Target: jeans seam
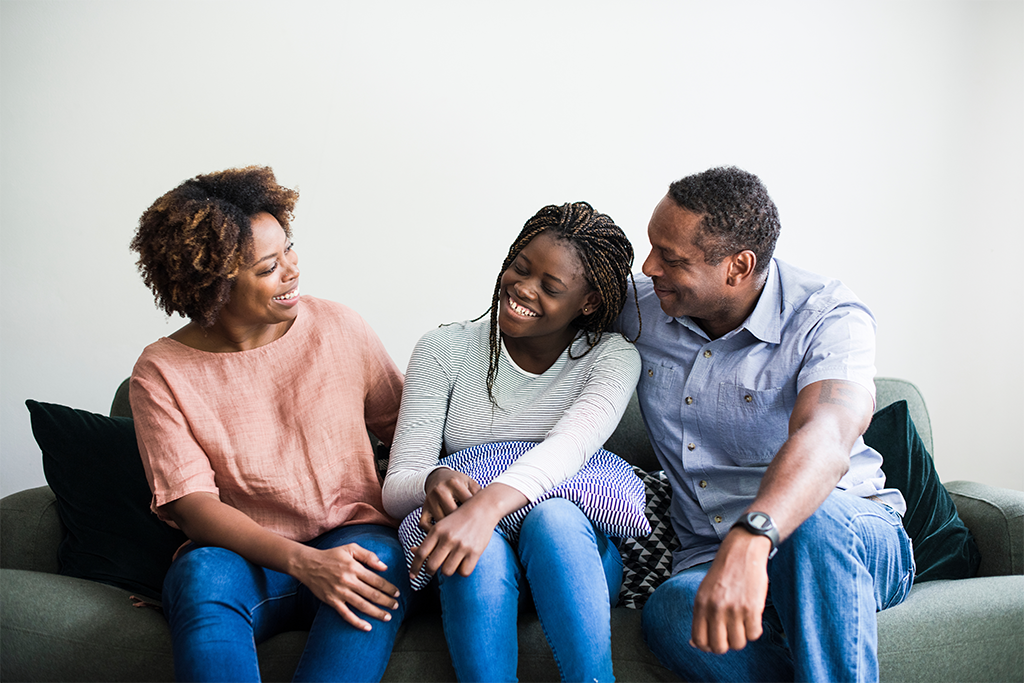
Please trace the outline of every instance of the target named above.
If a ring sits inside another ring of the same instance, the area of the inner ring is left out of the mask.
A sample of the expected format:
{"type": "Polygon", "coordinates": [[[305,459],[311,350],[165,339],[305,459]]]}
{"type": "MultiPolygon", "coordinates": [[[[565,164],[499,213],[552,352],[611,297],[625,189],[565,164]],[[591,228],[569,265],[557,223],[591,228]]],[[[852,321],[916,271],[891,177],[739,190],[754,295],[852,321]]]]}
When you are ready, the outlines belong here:
{"type": "Polygon", "coordinates": [[[276,596],[269,596],[253,606],[249,609],[249,616],[251,620],[254,620],[254,616],[257,610],[261,608],[269,602],[293,598],[298,594],[298,588],[288,593],[283,593],[276,596]]]}

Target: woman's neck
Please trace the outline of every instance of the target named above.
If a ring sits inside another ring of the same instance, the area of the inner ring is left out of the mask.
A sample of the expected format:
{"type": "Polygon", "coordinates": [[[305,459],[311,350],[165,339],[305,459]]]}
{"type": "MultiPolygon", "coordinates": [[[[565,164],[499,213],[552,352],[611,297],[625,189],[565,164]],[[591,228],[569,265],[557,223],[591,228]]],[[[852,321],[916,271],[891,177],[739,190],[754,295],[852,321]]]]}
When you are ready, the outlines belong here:
{"type": "Polygon", "coordinates": [[[285,335],[295,321],[294,319],[275,324],[248,326],[233,326],[224,324],[220,319],[207,329],[194,322],[189,323],[169,336],[173,340],[195,349],[213,353],[228,353],[252,350],[273,342],[285,335]]]}

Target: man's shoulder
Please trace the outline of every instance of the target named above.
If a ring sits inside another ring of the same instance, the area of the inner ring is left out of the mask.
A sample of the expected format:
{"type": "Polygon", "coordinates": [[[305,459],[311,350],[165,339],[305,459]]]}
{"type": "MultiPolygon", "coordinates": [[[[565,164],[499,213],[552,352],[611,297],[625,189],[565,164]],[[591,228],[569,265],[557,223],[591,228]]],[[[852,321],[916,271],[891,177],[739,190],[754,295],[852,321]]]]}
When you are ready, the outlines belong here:
{"type": "Polygon", "coordinates": [[[823,276],[815,272],[794,266],[778,259],[774,259],[779,279],[783,311],[799,312],[804,311],[822,313],[848,304],[860,308],[867,308],[856,294],[840,280],[823,276]]]}

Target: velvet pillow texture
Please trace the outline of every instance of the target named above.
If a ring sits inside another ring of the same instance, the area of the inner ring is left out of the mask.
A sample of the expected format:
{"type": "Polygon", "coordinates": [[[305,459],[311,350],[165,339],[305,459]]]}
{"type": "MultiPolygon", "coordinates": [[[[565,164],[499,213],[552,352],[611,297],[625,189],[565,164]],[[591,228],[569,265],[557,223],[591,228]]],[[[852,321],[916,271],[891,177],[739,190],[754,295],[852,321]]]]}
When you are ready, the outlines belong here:
{"type": "Polygon", "coordinates": [[[183,533],[161,521],[150,510],[151,493],[145,475],[137,444],[133,420],[126,418],[112,418],[60,405],[27,400],[33,433],[42,452],[45,477],[56,497],[58,514],[68,532],[58,549],[60,574],[113,585],[150,598],[160,599],[163,580],[175,551],[186,539],[183,533]]]}
{"type": "Polygon", "coordinates": [[[959,517],[954,502],[939,480],[931,455],[927,452],[910,415],[906,401],[900,400],[876,412],[863,438],[867,444],[882,454],[886,485],[901,490],[907,504],[907,511],[903,518],[904,528],[912,540],[917,568],[915,583],[941,579],[960,579],[975,576],[980,562],[980,553],[970,532],[959,517]]]}

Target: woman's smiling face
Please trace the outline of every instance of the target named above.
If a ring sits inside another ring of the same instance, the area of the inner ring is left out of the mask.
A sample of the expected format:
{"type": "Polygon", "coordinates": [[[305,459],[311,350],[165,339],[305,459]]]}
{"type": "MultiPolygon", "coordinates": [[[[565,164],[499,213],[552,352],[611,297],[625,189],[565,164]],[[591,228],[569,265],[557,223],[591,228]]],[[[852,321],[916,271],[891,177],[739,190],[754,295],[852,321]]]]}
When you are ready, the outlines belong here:
{"type": "Polygon", "coordinates": [[[586,280],[580,259],[572,245],[558,239],[548,232],[543,232],[535,237],[524,247],[501,277],[498,322],[499,327],[506,342],[529,339],[535,342],[547,342],[564,350],[577,332],[570,323],[582,314],[585,307],[590,311],[599,303],[599,296],[586,280]]]}
{"type": "Polygon", "coordinates": [[[275,324],[295,319],[299,299],[298,280],[299,274],[297,253],[293,250],[291,241],[278,221],[270,213],[259,213],[250,219],[253,238],[251,257],[241,268],[233,287],[229,301],[220,312],[220,321],[243,325],[275,324]]]}

